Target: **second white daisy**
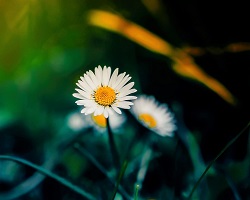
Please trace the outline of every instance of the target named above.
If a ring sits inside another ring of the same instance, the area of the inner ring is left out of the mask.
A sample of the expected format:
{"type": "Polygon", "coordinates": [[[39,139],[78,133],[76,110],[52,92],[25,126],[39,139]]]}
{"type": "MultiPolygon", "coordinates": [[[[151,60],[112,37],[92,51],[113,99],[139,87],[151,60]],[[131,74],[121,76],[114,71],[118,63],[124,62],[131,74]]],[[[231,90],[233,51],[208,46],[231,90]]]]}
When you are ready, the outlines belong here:
{"type": "Polygon", "coordinates": [[[131,111],[138,121],[144,125],[144,126],[158,134],[162,136],[173,136],[175,129],[176,131],[175,119],[174,121],[174,116],[169,110],[167,105],[165,104],[161,104],[155,100],[156,99],[152,96],[141,95],[138,98],[134,103],[134,105],[131,111]]]}
{"type": "Polygon", "coordinates": [[[137,90],[131,88],[134,86],[134,82],[127,83],[132,78],[124,72],[124,73],[118,75],[118,68],[115,69],[111,76],[111,68],[105,66],[102,70],[102,66],[95,67],[95,73],[90,70],[85,73],[76,84],[80,88],[75,88],[78,93],[74,93],[73,96],[81,100],[76,101],[76,105],[82,105],[85,107],[80,111],[86,115],[94,113],[94,117],[95,116],[103,114],[106,119],[108,116],[113,114],[113,110],[119,114],[121,114],[120,108],[126,109],[130,109],[133,104],[131,101],[137,98],[136,96],[128,96],[131,94],[136,92],[137,90]]]}

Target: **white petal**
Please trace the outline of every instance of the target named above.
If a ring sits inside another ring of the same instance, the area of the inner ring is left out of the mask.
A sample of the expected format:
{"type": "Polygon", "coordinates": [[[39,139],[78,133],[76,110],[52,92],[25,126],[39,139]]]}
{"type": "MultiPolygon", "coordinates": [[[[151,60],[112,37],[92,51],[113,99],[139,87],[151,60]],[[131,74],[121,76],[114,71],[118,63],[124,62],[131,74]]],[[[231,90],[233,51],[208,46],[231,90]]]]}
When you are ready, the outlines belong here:
{"type": "Polygon", "coordinates": [[[136,92],[138,90],[134,89],[130,89],[132,90],[129,90],[123,93],[118,94],[119,97],[123,97],[132,93],[136,92]]]}
{"type": "Polygon", "coordinates": [[[85,80],[91,88],[93,90],[97,89],[96,88],[95,85],[91,79],[87,74],[84,74],[84,78],[85,80]]]}
{"type": "Polygon", "coordinates": [[[85,99],[83,96],[78,93],[74,93],[73,96],[80,99],[85,99]]]}
{"type": "Polygon", "coordinates": [[[75,90],[80,94],[87,99],[91,99],[92,98],[90,93],[88,93],[80,89],[76,88],[75,90]]]}
{"type": "Polygon", "coordinates": [[[108,67],[107,70],[107,77],[108,81],[106,85],[108,85],[110,80],[111,72],[111,67],[108,67]]]}
{"type": "Polygon", "coordinates": [[[103,67],[102,76],[102,85],[104,86],[105,81],[106,83],[107,70],[106,66],[103,67]]]}
{"type": "Polygon", "coordinates": [[[85,113],[87,109],[88,108],[83,108],[81,111],[81,113],[85,113]]]}
{"type": "Polygon", "coordinates": [[[116,68],[111,77],[109,82],[109,86],[113,88],[113,85],[116,81],[118,76],[118,72],[119,70],[120,69],[116,68]]]}
{"type": "Polygon", "coordinates": [[[108,107],[105,107],[104,110],[103,114],[105,118],[108,118],[108,112],[106,108],[108,107]]]}
{"type": "Polygon", "coordinates": [[[110,106],[114,109],[114,111],[118,113],[118,114],[122,114],[121,110],[115,106],[114,105],[110,106]]]}
{"type": "Polygon", "coordinates": [[[106,107],[107,112],[108,110],[109,115],[113,115],[114,113],[110,107],[106,107]]]}
{"type": "Polygon", "coordinates": [[[122,101],[117,103],[120,103],[128,105],[134,105],[134,103],[130,101],[122,101]]]}
{"type": "Polygon", "coordinates": [[[87,100],[77,100],[75,103],[78,105],[84,105],[84,102],[87,100]]]}
{"type": "Polygon", "coordinates": [[[120,101],[130,100],[134,100],[138,98],[135,96],[124,96],[126,97],[122,97],[118,98],[120,97],[116,98],[120,101]]]}
{"type": "Polygon", "coordinates": [[[101,85],[101,83],[96,77],[94,73],[90,70],[87,74],[88,74],[95,85],[95,89],[96,88],[101,85]]]}
{"type": "Polygon", "coordinates": [[[97,108],[94,113],[94,116],[100,115],[98,114],[99,112],[99,108],[101,108],[97,106],[97,108]]]}
{"type": "Polygon", "coordinates": [[[81,84],[77,83],[76,84],[77,86],[83,90],[86,91],[85,89],[81,84]]]}
{"type": "Polygon", "coordinates": [[[85,113],[85,115],[87,115],[93,113],[96,109],[96,107],[92,106],[90,107],[88,107],[85,113]]]}
{"type": "Polygon", "coordinates": [[[82,86],[84,89],[85,90],[89,92],[94,91],[92,89],[88,84],[84,78],[84,77],[81,76],[80,79],[81,77],[81,81],[78,81],[82,86]]]}
{"type": "Polygon", "coordinates": [[[108,69],[105,65],[103,69],[102,84],[103,86],[107,86],[108,85],[111,73],[111,69],[109,66],[108,69]]]}
{"type": "Polygon", "coordinates": [[[116,88],[119,83],[121,82],[124,77],[126,73],[126,72],[123,73],[118,75],[117,79],[115,83],[114,82],[112,87],[115,88],[116,88]]]}
{"type": "Polygon", "coordinates": [[[99,108],[98,106],[95,112],[94,115],[95,116],[103,114],[104,108],[103,106],[99,106],[99,108]]]}
{"type": "Polygon", "coordinates": [[[130,109],[130,107],[127,103],[123,102],[118,102],[116,105],[117,107],[125,109],[130,109]]]}
{"type": "Polygon", "coordinates": [[[128,76],[130,75],[126,75],[122,81],[115,87],[117,88],[113,88],[118,91],[132,78],[128,76]]]}
{"type": "Polygon", "coordinates": [[[96,66],[95,70],[95,74],[98,80],[98,82],[99,80],[101,84],[102,82],[102,69],[100,65],[99,64],[98,69],[96,66]]]}
{"type": "Polygon", "coordinates": [[[95,101],[91,100],[85,100],[87,99],[83,100],[79,100],[75,102],[77,105],[84,105],[85,107],[96,106],[96,105],[95,101]]]}
{"type": "Polygon", "coordinates": [[[120,92],[121,93],[125,92],[129,90],[134,86],[134,82],[132,82],[128,84],[121,89],[120,92]]]}

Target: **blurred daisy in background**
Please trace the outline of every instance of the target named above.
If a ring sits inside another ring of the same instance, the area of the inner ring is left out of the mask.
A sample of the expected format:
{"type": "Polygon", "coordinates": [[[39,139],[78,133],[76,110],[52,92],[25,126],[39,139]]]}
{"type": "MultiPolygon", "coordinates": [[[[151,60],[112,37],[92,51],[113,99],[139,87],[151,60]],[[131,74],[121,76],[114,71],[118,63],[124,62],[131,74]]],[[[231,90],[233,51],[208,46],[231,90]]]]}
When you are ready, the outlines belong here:
{"type": "MultiPolygon", "coordinates": [[[[90,125],[95,129],[93,130],[95,130],[100,133],[104,133],[107,132],[107,121],[104,115],[100,115],[94,116],[92,113],[91,115],[85,116],[90,125]]],[[[120,115],[120,114],[115,113],[109,116],[109,121],[110,127],[113,133],[121,133],[122,131],[123,126],[126,120],[126,116],[123,114],[120,115]]]]}
{"type": "Polygon", "coordinates": [[[84,116],[78,112],[74,112],[70,113],[67,117],[67,126],[74,131],[79,131],[85,128],[88,128],[90,126],[88,122],[85,118],[85,116],[84,116]]]}
{"type": "Polygon", "coordinates": [[[145,126],[145,127],[162,136],[173,136],[174,132],[176,129],[175,121],[174,116],[169,110],[167,104],[161,104],[152,96],[140,95],[136,101],[134,101],[134,105],[131,110],[131,112],[139,122],[145,126]]]}
{"type": "MultiPolygon", "coordinates": [[[[100,133],[105,133],[107,130],[107,121],[103,114],[101,115],[96,115],[96,117],[93,113],[89,115],[82,115],[82,114],[78,112],[74,112],[70,114],[69,114],[67,118],[67,123],[68,127],[74,131],[78,131],[82,130],[86,128],[94,128],[94,131],[100,133]]],[[[120,114],[114,113],[110,116],[109,117],[109,121],[112,132],[117,133],[121,133],[122,128],[127,118],[126,117],[124,114],[120,114]]]]}
{"type": "Polygon", "coordinates": [[[85,113],[85,115],[92,114],[95,116],[102,115],[106,118],[115,113],[122,114],[120,108],[126,109],[130,109],[133,104],[131,101],[137,98],[136,96],[130,96],[128,95],[134,93],[138,90],[131,88],[134,86],[134,82],[127,83],[132,78],[128,75],[126,75],[126,72],[118,75],[118,68],[115,69],[111,76],[111,68],[104,66],[103,69],[100,65],[94,69],[94,73],[90,70],[85,73],[76,84],[80,88],[76,88],[77,93],[75,93],[72,95],[80,100],[75,101],[77,105],[83,105],[84,107],[81,111],[81,113],[85,113]]]}

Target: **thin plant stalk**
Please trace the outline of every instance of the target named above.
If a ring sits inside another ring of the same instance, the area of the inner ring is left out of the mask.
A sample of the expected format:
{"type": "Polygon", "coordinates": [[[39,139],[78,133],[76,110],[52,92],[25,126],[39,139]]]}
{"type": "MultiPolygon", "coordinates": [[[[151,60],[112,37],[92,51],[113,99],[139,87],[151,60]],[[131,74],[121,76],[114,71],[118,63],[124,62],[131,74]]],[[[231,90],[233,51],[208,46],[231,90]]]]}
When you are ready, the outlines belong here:
{"type": "Polygon", "coordinates": [[[73,184],[67,180],[45,169],[44,168],[32,163],[33,162],[28,161],[24,159],[13,156],[0,155],[0,159],[9,160],[28,166],[49,177],[55,180],[73,191],[81,195],[81,196],[90,200],[95,200],[96,198],[91,194],[85,191],[81,188],[73,184]]]}
{"type": "Polygon", "coordinates": [[[250,125],[250,121],[243,130],[236,135],[220,152],[219,153],[212,161],[207,167],[196,183],[193,188],[188,198],[188,199],[192,199],[191,198],[194,192],[204,177],[207,173],[210,168],[223,153],[234,143],[235,143],[235,142],[247,129],[250,125]]]}
{"type": "MultiPolygon", "coordinates": [[[[60,158],[59,154],[76,141],[83,135],[83,132],[81,132],[75,135],[70,134],[70,137],[64,138],[66,137],[60,137],[55,139],[55,141],[51,146],[49,150],[47,148],[46,154],[46,158],[42,166],[44,169],[49,170],[53,169],[53,168],[59,160],[60,158]]],[[[35,188],[43,181],[46,176],[42,174],[39,172],[35,172],[34,174],[22,182],[18,185],[8,191],[0,193],[0,199],[10,200],[14,199],[18,199],[19,197],[24,195],[28,193],[35,188]]],[[[84,133],[89,132],[89,129],[87,128],[84,133]]],[[[62,130],[67,129],[64,127],[62,127],[62,130]]]]}
{"type": "Polygon", "coordinates": [[[114,165],[118,171],[119,168],[120,170],[120,163],[119,156],[116,145],[115,143],[113,134],[110,126],[109,119],[107,118],[106,120],[109,141],[110,148],[111,152],[114,165]]]}
{"type": "Polygon", "coordinates": [[[125,159],[120,170],[116,184],[115,188],[113,192],[111,200],[114,200],[120,184],[122,179],[124,175],[128,165],[128,161],[126,160],[125,159]]]}
{"type": "Polygon", "coordinates": [[[150,162],[150,159],[151,161],[153,155],[153,151],[152,151],[151,147],[149,147],[147,146],[142,157],[141,163],[140,164],[140,168],[137,174],[137,179],[136,183],[142,187],[142,184],[145,178],[150,162]]]}
{"type": "Polygon", "coordinates": [[[134,196],[134,200],[138,200],[139,198],[139,193],[140,185],[136,184],[135,189],[134,196]]]}
{"type": "MultiPolygon", "coordinates": [[[[113,179],[113,178],[109,176],[108,171],[96,160],[86,149],[81,146],[79,145],[81,144],[76,143],[74,146],[74,147],[78,152],[86,157],[87,157],[87,159],[99,169],[107,178],[115,187],[116,183],[115,179],[113,179]]],[[[121,186],[123,185],[119,185],[118,190],[124,198],[125,199],[132,199],[128,193],[127,195],[127,193],[123,187],[121,186]]]]}
{"type": "MultiPolygon", "coordinates": [[[[46,176],[38,172],[35,172],[34,174],[22,182],[18,185],[8,191],[0,193],[0,199],[9,200],[17,199],[33,190],[35,188],[44,180],[46,176]]],[[[46,158],[44,163],[43,163],[42,167],[47,170],[51,170],[57,162],[58,154],[57,152],[52,152],[54,151],[50,149],[46,154],[46,158]],[[49,156],[47,155],[50,154],[49,156]]]]}

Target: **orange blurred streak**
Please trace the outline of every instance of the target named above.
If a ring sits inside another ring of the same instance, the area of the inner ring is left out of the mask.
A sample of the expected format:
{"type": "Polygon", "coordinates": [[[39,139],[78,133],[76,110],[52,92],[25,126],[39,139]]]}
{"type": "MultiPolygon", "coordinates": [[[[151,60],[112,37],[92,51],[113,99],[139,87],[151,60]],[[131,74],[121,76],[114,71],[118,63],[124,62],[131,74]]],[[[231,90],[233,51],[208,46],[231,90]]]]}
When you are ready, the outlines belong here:
{"type": "Polygon", "coordinates": [[[95,10],[90,12],[89,17],[89,23],[96,26],[106,29],[110,31],[116,32],[148,49],[155,52],[162,54],[166,56],[170,56],[172,52],[173,49],[171,45],[156,35],[152,33],[140,26],[131,22],[130,22],[123,18],[119,16],[105,11],[95,10]]]}
{"type": "Polygon", "coordinates": [[[203,48],[199,47],[184,47],[183,50],[187,53],[194,56],[201,56],[208,52],[214,54],[221,54],[226,52],[237,53],[237,52],[250,51],[250,43],[246,43],[243,42],[239,43],[232,43],[223,48],[207,47],[203,48]]]}
{"type": "Polygon", "coordinates": [[[231,104],[236,104],[236,101],[232,94],[218,81],[212,77],[207,74],[195,64],[192,58],[185,53],[181,51],[177,52],[176,56],[172,58],[175,62],[173,66],[173,70],[180,75],[181,75],[188,78],[193,79],[203,84],[212,90],[219,95],[226,101],[231,104]]]}
{"type": "Polygon", "coordinates": [[[206,50],[202,48],[198,47],[184,47],[183,50],[184,51],[189,54],[195,56],[201,56],[205,54],[206,50]]]}
{"type": "Polygon", "coordinates": [[[232,52],[236,52],[249,51],[250,49],[250,43],[231,43],[233,44],[229,44],[226,48],[227,51],[232,52]]]}
{"type": "Polygon", "coordinates": [[[184,50],[180,49],[177,50],[168,43],[156,35],[150,32],[142,27],[119,16],[105,11],[97,10],[93,10],[88,14],[89,24],[99,27],[118,33],[151,51],[158,53],[171,58],[175,62],[173,66],[173,70],[180,75],[194,80],[199,82],[203,84],[210,89],[216,93],[227,102],[231,104],[235,104],[236,102],[232,94],[219,82],[215,79],[206,74],[205,72],[196,65],[192,58],[184,50]]]}

